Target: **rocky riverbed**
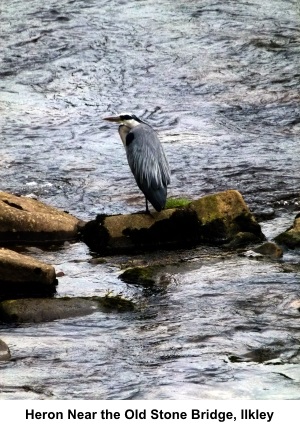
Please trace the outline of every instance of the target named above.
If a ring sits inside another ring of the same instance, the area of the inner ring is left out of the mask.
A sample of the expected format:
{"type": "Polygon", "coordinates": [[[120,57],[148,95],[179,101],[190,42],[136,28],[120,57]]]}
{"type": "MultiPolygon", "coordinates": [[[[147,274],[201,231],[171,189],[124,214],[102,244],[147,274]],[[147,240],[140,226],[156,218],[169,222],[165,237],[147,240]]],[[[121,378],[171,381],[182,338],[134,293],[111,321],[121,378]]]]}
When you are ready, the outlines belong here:
{"type": "MultiPolygon", "coordinates": [[[[155,255],[159,254],[159,263],[139,266],[136,261],[119,276],[124,282],[142,287],[151,291],[157,285],[164,285],[160,277],[157,283],[157,274],[163,274],[167,265],[179,265],[179,260],[174,255],[165,257],[162,251],[169,248],[179,250],[183,247],[191,249],[202,244],[219,245],[221,251],[225,247],[236,252],[254,243],[265,242],[259,246],[244,252],[244,256],[252,258],[282,258],[283,250],[274,243],[266,241],[259,225],[239,193],[233,189],[219,194],[210,195],[176,208],[164,210],[160,213],[106,216],[99,214],[95,220],[84,222],[35,200],[2,192],[0,209],[1,229],[0,243],[8,243],[16,247],[33,245],[48,246],[63,242],[67,236],[74,241],[82,240],[90,246],[91,251],[96,251],[103,255],[133,254],[140,255],[148,250],[155,255]]],[[[37,323],[87,315],[100,310],[133,311],[137,308],[132,301],[108,293],[104,297],[80,298],[69,297],[44,299],[55,295],[58,282],[54,267],[26,255],[0,247],[0,322],[13,323],[37,323]]],[[[294,247],[300,244],[300,229],[296,217],[294,225],[274,239],[284,245],[294,247]]],[[[2,340],[2,360],[10,360],[9,349],[2,340]]],[[[104,261],[95,257],[93,265],[104,261]]]]}

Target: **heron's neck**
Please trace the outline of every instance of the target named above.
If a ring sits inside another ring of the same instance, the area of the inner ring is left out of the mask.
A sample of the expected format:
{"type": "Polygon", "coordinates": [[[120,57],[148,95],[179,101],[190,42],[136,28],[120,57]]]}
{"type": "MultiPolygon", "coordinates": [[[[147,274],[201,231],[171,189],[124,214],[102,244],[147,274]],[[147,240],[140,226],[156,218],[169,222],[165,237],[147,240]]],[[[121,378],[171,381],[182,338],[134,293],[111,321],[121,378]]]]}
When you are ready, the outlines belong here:
{"type": "Polygon", "coordinates": [[[126,137],[128,133],[129,133],[131,129],[127,125],[121,124],[123,125],[120,125],[118,130],[123,144],[126,149],[126,137]]]}

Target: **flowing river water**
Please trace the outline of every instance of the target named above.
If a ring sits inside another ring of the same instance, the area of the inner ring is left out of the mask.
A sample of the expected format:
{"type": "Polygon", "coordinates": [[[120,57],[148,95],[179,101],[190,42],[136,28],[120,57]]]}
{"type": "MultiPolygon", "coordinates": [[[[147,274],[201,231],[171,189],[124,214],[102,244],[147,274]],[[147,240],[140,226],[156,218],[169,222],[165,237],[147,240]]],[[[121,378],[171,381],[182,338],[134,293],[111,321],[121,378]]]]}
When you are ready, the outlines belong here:
{"type": "MultiPolygon", "coordinates": [[[[116,128],[102,121],[104,115],[128,111],[140,116],[156,129],[167,153],[172,174],[169,196],[195,198],[230,188],[239,190],[252,211],[258,216],[264,233],[269,240],[290,226],[299,208],[300,153],[299,148],[300,114],[299,102],[300,62],[300,0],[209,1],[149,0],[27,0],[9,0],[0,4],[1,34],[0,49],[1,190],[36,197],[53,206],[66,210],[84,220],[91,220],[99,213],[129,213],[144,209],[144,200],[130,172],[116,128]]],[[[138,305],[137,311],[126,313],[103,313],[39,324],[0,325],[0,336],[10,347],[13,360],[0,364],[0,399],[300,399],[300,343],[298,302],[300,297],[299,251],[286,251],[281,260],[253,259],[219,249],[203,247],[177,252],[177,264],[166,265],[158,275],[154,289],[124,283],[119,277],[122,268],[132,257],[107,258],[103,264],[91,264],[92,256],[84,243],[67,244],[53,251],[27,247],[23,252],[48,262],[66,275],[59,279],[57,297],[104,295],[108,290],[132,298],[138,305]]],[[[139,262],[159,260],[160,254],[136,257],[139,262]]]]}

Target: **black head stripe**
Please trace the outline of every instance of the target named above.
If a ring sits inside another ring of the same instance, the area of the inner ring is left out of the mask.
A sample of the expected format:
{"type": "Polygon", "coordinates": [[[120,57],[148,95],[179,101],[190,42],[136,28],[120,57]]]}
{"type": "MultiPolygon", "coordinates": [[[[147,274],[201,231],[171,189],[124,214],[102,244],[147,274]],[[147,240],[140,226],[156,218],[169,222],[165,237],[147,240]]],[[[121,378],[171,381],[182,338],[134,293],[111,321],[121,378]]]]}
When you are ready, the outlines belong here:
{"type": "Polygon", "coordinates": [[[142,120],[137,117],[134,115],[132,115],[132,118],[137,121],[137,122],[142,123],[142,120]]]}
{"type": "Polygon", "coordinates": [[[130,120],[134,117],[128,114],[124,114],[126,115],[122,115],[120,116],[121,120],[130,120]]]}
{"type": "Polygon", "coordinates": [[[140,123],[142,122],[139,118],[134,115],[126,114],[122,115],[120,115],[120,119],[124,121],[133,119],[140,123]]]}

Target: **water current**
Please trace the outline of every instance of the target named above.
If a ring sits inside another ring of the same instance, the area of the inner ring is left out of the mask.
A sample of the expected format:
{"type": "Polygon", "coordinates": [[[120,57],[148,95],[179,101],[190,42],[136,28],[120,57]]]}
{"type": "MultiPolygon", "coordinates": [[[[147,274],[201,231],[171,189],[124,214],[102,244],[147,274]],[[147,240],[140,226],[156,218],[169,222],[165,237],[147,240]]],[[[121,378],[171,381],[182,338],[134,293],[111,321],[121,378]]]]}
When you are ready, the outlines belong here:
{"type": "MultiPolygon", "coordinates": [[[[105,115],[127,111],[135,113],[156,128],[168,157],[172,174],[169,196],[195,198],[230,188],[239,190],[252,211],[258,216],[264,233],[270,240],[291,225],[299,207],[300,152],[299,147],[300,116],[299,99],[300,63],[300,2],[296,0],[209,1],[149,0],[33,0],[23,1],[9,0],[0,4],[1,36],[0,40],[1,190],[36,197],[49,204],[68,211],[84,220],[89,220],[99,213],[129,213],[144,209],[144,200],[128,168],[124,151],[116,129],[102,120],[105,115]]],[[[40,324],[0,325],[0,336],[10,347],[12,360],[0,365],[0,399],[300,399],[299,313],[294,304],[300,297],[299,251],[285,251],[282,260],[258,260],[217,249],[203,247],[177,252],[177,265],[167,265],[157,276],[157,286],[151,290],[124,283],[118,276],[131,257],[108,258],[104,264],[92,264],[89,250],[83,243],[67,244],[55,250],[27,248],[22,251],[50,263],[65,274],[59,281],[57,296],[90,296],[112,291],[133,299],[138,305],[138,311],[127,313],[102,313],[40,324]]],[[[145,264],[161,257],[157,254],[136,257],[145,264]]]]}

